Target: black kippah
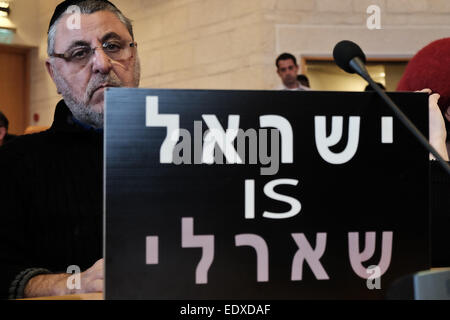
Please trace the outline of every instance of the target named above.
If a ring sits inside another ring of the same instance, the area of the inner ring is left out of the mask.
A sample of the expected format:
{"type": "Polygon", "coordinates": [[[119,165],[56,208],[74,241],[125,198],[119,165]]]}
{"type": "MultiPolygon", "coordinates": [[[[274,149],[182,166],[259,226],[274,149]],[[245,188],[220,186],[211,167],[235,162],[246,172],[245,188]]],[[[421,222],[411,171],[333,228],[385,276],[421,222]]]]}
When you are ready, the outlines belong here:
{"type": "Polygon", "coordinates": [[[117,9],[117,8],[114,4],[107,0],[66,0],[62,2],[56,7],[54,12],[50,21],[49,27],[49,31],[51,27],[62,14],[66,12],[69,7],[73,5],[77,5],[79,3],[84,1],[103,2],[111,5],[115,8],[117,9]]]}

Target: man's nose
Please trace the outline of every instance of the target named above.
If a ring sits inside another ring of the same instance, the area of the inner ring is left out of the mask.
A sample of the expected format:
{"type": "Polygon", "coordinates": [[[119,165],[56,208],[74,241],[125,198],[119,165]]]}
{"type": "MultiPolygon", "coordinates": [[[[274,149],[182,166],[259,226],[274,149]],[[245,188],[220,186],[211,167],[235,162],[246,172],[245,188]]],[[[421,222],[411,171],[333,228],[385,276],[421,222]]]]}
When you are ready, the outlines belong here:
{"type": "Polygon", "coordinates": [[[93,58],[93,72],[96,73],[109,74],[112,68],[112,62],[110,57],[106,55],[102,48],[98,48],[94,51],[93,58]]]}

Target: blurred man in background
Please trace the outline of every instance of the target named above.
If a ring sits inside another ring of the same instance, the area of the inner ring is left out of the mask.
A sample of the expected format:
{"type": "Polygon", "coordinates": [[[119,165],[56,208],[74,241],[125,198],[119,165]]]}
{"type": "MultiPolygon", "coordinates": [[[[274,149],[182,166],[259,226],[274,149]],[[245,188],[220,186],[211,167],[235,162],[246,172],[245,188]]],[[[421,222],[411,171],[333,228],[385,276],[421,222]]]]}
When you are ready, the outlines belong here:
{"type": "Polygon", "coordinates": [[[13,135],[8,134],[9,121],[8,120],[4,114],[0,111],[0,146],[1,146],[9,141],[14,138],[16,137],[13,135]]]}
{"type": "Polygon", "coordinates": [[[304,87],[311,88],[309,80],[307,76],[303,74],[299,74],[297,77],[297,79],[300,83],[300,84],[304,86],[304,87]]]}
{"type": "Polygon", "coordinates": [[[283,83],[275,89],[277,90],[298,91],[310,90],[309,88],[303,85],[298,81],[297,77],[299,69],[296,59],[292,54],[286,53],[282,53],[284,54],[279,55],[276,61],[277,73],[283,83]]]}

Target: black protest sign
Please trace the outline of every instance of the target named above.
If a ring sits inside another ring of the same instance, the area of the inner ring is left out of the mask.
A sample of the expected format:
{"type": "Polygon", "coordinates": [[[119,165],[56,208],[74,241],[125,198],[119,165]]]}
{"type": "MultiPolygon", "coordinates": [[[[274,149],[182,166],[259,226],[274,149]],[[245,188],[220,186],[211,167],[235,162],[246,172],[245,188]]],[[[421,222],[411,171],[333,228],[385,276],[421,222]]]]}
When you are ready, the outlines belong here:
{"type": "MultiPolygon", "coordinates": [[[[381,299],[394,280],[406,274],[429,268],[428,211],[428,155],[374,93],[180,90],[132,89],[108,89],[106,95],[105,150],[105,288],[106,298],[161,299],[381,299]]],[[[423,133],[428,134],[427,95],[417,93],[391,93],[390,95],[423,133]]]]}

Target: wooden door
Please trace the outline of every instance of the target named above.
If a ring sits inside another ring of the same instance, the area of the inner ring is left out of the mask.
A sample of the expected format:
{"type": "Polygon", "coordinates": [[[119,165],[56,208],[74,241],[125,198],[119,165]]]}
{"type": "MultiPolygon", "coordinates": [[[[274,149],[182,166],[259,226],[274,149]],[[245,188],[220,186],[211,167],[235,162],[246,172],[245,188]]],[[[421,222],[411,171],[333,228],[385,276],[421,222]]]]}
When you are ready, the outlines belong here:
{"type": "Polygon", "coordinates": [[[0,109],[9,120],[9,128],[8,132],[12,134],[23,134],[28,122],[28,86],[27,75],[28,49],[24,48],[17,48],[8,46],[0,45],[0,109]]]}

